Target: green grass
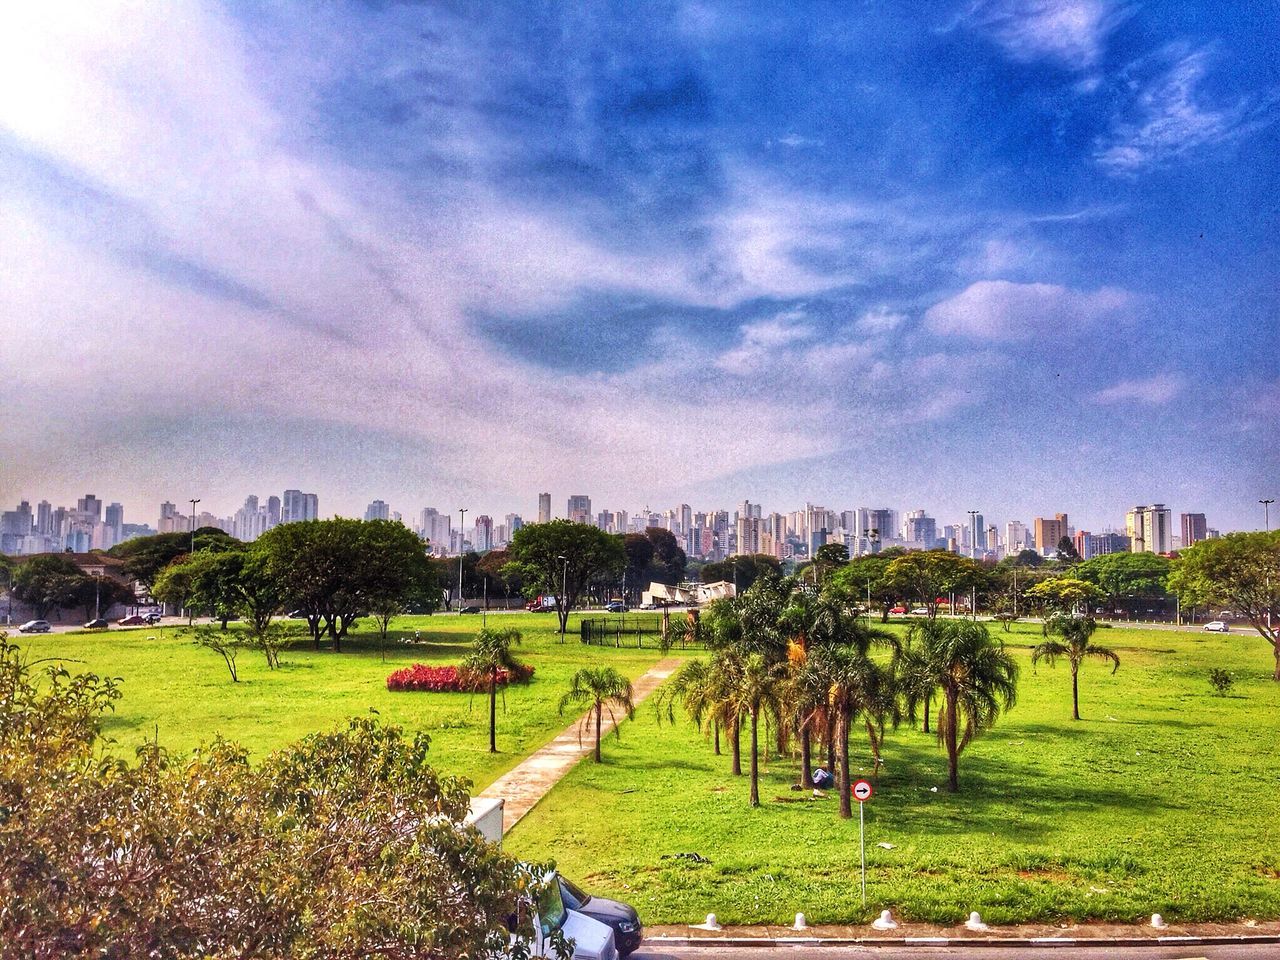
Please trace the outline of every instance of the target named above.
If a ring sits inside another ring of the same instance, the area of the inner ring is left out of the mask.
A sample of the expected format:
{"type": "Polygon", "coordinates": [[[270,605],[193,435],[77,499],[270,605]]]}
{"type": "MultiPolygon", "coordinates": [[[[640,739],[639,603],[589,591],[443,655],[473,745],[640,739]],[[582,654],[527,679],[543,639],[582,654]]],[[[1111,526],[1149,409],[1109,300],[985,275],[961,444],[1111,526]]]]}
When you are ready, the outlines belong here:
{"type": "MultiPolygon", "coordinates": [[[[685,719],[659,727],[650,704],[607,747],[605,765],[581,764],[511,833],[504,846],[520,856],[556,859],[565,871],[600,893],[631,901],[649,924],[696,922],[711,911],[724,923],[788,923],[801,910],[811,923],[866,922],[886,906],[917,922],[955,923],[975,909],[994,923],[1089,919],[1135,921],[1156,912],[1185,921],[1280,917],[1280,685],[1270,680],[1270,653],[1258,637],[1118,629],[1099,631],[1096,640],[1117,650],[1124,663],[1116,676],[1096,661],[1082,668],[1080,723],[1070,720],[1070,675],[1063,665],[1031,671],[1028,648],[1039,639],[1038,628],[1022,624],[1007,638],[1023,668],[1018,706],[961,756],[961,793],[947,794],[945,756],[932,736],[904,726],[888,736],[883,770],[867,810],[868,904],[859,898],[858,820],[839,821],[835,795],[820,799],[790,789],[799,769],[791,758],[769,758],[758,810],[747,807],[747,779],[730,776],[728,754],[718,757],[685,719]],[[1207,677],[1212,666],[1223,666],[1237,675],[1232,697],[1213,695],[1207,677]],[[701,865],[673,855],[694,852],[712,861],[701,865]]],[[[870,774],[865,740],[854,741],[855,771],[870,774]]]]}
{"type": "Polygon", "coordinates": [[[257,757],[309,733],[329,728],[375,709],[385,721],[431,733],[433,762],[442,773],[465,776],[481,789],[538,748],[573,720],[572,713],[561,717],[556,708],[573,672],[583,665],[608,663],[633,680],[659,658],[658,651],[585,646],[575,640],[576,617],[571,618],[567,643],[560,645],[553,614],[489,615],[489,626],[520,628],[525,638],[516,654],[536,667],[532,683],[507,689],[497,717],[497,754],[487,753],[487,698],[482,694],[387,691],[385,681],[391,671],[413,663],[454,664],[461,662],[481,624],[480,616],[403,617],[394,622],[383,663],[371,621],[353,632],[340,654],[312,650],[308,639],[285,652],[280,670],[268,671],[263,654],[245,649],[237,660],[241,682],[233,684],[219,654],[195,646],[172,628],[12,637],[31,658],[66,657],[69,669],[123,677],[123,697],[105,721],[104,732],[115,741],[114,749],[131,755],[137,745],[154,737],[170,751],[186,751],[219,735],[241,742],[257,757]],[[390,637],[411,637],[417,629],[426,643],[409,645],[390,641],[390,637]]]}

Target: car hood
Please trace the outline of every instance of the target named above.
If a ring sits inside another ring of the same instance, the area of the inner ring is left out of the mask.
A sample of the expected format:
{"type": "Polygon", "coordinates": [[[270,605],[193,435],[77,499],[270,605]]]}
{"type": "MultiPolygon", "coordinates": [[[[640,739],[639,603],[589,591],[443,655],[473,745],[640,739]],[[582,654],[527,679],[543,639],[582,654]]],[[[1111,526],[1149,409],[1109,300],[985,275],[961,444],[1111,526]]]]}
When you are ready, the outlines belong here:
{"type": "Polygon", "coordinates": [[[565,937],[574,940],[574,957],[578,960],[615,960],[617,953],[612,928],[587,914],[578,911],[568,910],[564,924],[561,929],[565,937]]]}
{"type": "Polygon", "coordinates": [[[640,921],[635,908],[621,902],[593,895],[587,903],[578,909],[582,913],[610,926],[627,919],[639,925],[640,921]]]}

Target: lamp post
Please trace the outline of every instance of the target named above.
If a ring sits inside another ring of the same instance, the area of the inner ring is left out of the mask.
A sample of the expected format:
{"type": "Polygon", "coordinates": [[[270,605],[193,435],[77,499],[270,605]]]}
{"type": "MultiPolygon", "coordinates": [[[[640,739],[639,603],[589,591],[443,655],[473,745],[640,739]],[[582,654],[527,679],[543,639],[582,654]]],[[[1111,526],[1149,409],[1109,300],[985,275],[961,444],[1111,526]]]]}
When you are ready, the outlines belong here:
{"type": "Polygon", "coordinates": [[[563,609],[563,613],[561,617],[560,634],[560,642],[565,643],[565,629],[567,621],[568,611],[567,584],[567,575],[568,557],[561,555],[557,559],[562,562],[562,591],[559,603],[563,609]]]}
{"type": "Polygon", "coordinates": [[[95,611],[94,620],[100,618],[100,594],[101,574],[94,574],[95,584],[95,611]]]}
{"type": "Polygon", "coordinates": [[[1257,502],[1264,506],[1264,529],[1269,532],[1269,505],[1275,502],[1273,497],[1269,499],[1261,499],[1257,502]]]}
{"type": "Polygon", "coordinates": [[[458,614],[461,616],[463,595],[463,564],[465,552],[464,546],[465,542],[464,535],[465,514],[468,508],[459,508],[460,517],[459,536],[459,563],[458,586],[458,614]]]}
{"type": "Polygon", "coordinates": [[[194,537],[195,531],[195,506],[202,501],[198,498],[194,498],[189,501],[191,505],[190,525],[191,527],[191,545],[190,552],[195,553],[195,541],[194,537]]]}

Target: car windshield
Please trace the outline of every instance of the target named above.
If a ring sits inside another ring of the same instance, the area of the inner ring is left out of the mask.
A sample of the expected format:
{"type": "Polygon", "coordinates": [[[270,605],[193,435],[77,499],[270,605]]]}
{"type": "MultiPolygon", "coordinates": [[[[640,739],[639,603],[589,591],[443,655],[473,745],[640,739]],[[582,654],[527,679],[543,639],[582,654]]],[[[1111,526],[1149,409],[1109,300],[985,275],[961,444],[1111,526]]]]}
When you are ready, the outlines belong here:
{"type": "Polygon", "coordinates": [[[552,883],[547,885],[539,899],[539,918],[542,933],[544,937],[557,930],[564,925],[567,913],[560,891],[559,884],[552,883]]]}
{"type": "Polygon", "coordinates": [[[586,905],[591,897],[566,878],[559,876],[560,891],[565,904],[569,909],[577,910],[586,905]]]}

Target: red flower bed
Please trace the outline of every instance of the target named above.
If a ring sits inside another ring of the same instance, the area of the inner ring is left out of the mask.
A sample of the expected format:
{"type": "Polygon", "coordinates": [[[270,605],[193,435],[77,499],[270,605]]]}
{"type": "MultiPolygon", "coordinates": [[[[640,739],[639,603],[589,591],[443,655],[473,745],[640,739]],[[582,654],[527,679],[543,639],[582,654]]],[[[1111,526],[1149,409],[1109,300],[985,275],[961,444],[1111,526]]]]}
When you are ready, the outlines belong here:
{"type": "MultiPolygon", "coordinates": [[[[416,664],[394,672],[387,678],[387,689],[394,691],[467,692],[488,689],[488,676],[454,666],[430,666],[422,664],[416,664]]],[[[502,686],[514,681],[527,682],[532,676],[534,668],[528,667],[516,672],[515,676],[505,669],[499,670],[497,676],[497,685],[502,686]]]]}

